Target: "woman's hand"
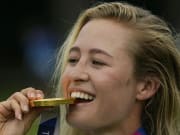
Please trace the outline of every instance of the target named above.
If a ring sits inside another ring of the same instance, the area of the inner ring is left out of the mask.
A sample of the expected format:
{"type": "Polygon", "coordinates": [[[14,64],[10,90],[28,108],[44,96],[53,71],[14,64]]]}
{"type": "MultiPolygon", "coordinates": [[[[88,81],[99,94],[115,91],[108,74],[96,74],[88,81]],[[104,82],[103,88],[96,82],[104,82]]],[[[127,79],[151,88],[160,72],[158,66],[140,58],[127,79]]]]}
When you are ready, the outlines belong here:
{"type": "Polygon", "coordinates": [[[42,91],[41,90],[37,90],[33,88],[28,88],[24,89],[20,92],[16,92],[5,101],[0,102],[0,135],[25,135],[25,134],[31,126],[31,125],[33,122],[39,115],[42,110],[42,109],[35,108],[31,108],[29,105],[29,101],[32,100],[36,99],[40,99],[44,98],[44,95],[42,91]]]}

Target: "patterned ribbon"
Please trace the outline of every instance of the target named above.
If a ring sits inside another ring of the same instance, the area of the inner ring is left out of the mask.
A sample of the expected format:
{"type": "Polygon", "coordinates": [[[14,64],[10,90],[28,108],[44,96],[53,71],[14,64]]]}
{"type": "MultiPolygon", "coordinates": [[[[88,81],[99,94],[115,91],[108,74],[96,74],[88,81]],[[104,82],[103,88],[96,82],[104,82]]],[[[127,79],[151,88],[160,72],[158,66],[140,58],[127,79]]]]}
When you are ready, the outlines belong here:
{"type": "Polygon", "coordinates": [[[38,131],[38,135],[54,135],[55,127],[57,120],[57,118],[53,118],[49,120],[40,124],[39,127],[38,131]]]}
{"type": "Polygon", "coordinates": [[[58,107],[56,108],[52,108],[46,111],[41,114],[41,119],[40,124],[39,126],[37,135],[59,135],[59,126],[60,128],[59,121],[60,117],[59,116],[60,112],[59,114],[59,109],[58,107]]]}
{"type": "Polygon", "coordinates": [[[147,135],[144,128],[143,129],[142,127],[138,129],[133,135],[147,135]]]}

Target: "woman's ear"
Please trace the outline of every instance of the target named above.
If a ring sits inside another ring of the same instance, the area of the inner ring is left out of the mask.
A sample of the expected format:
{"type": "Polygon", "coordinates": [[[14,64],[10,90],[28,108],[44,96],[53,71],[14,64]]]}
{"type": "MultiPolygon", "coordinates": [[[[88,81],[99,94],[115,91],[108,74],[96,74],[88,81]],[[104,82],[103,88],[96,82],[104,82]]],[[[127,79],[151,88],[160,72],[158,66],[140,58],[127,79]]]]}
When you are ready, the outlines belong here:
{"type": "Polygon", "coordinates": [[[139,86],[137,88],[137,92],[136,99],[139,100],[145,100],[151,98],[154,94],[155,96],[155,94],[158,90],[160,86],[160,81],[157,77],[153,76],[148,76],[144,78],[143,81],[142,81],[138,84],[139,86]]]}

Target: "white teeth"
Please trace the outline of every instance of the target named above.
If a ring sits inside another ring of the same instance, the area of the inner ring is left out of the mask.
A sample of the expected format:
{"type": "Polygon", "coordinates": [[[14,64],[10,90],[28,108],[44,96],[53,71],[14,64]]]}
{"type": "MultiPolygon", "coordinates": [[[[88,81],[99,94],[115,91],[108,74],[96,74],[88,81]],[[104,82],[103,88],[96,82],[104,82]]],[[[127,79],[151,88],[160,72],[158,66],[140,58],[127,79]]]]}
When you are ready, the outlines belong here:
{"type": "Polygon", "coordinates": [[[86,93],[80,92],[72,92],[71,95],[72,98],[78,98],[88,100],[93,100],[95,98],[93,96],[86,93]]]}

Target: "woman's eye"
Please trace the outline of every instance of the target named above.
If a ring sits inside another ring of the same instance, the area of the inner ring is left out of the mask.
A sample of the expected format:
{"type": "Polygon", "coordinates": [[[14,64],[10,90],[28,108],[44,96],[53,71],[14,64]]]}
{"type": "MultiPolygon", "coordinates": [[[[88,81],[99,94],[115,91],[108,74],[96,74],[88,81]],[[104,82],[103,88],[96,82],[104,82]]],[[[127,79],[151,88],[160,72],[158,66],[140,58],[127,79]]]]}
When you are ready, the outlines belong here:
{"type": "Polygon", "coordinates": [[[78,61],[78,59],[73,58],[69,58],[68,61],[68,63],[73,64],[77,63],[78,61]]]}
{"type": "Polygon", "coordinates": [[[105,65],[105,63],[100,61],[93,60],[92,63],[92,64],[96,65],[101,66],[105,65]]]}

